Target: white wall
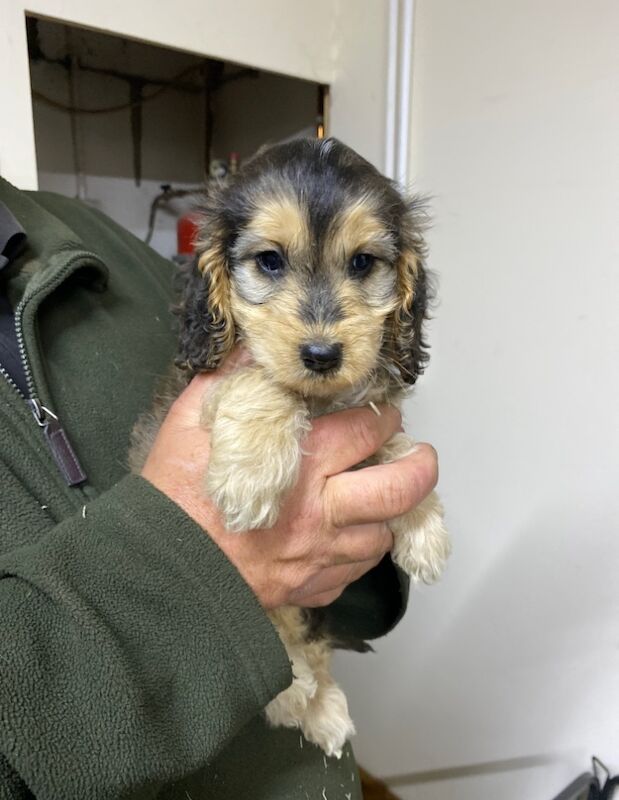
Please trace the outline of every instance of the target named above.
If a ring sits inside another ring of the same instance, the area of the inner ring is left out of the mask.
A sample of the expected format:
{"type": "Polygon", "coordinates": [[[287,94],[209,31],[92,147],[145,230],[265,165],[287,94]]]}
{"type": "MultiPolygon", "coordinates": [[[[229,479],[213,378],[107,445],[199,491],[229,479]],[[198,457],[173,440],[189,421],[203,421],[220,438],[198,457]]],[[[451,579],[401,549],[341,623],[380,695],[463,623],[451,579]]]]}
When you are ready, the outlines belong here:
{"type": "Polygon", "coordinates": [[[441,302],[431,329],[434,359],[408,410],[410,429],[439,446],[442,468],[441,487],[455,544],[449,571],[440,586],[413,593],[406,621],[368,657],[346,656],[339,664],[359,729],[356,748],[361,762],[383,777],[509,759],[523,759],[482,776],[397,786],[402,798],[453,800],[548,800],[587,766],[593,752],[619,772],[619,585],[619,323],[619,92],[619,5],[613,0],[416,0],[411,176],[417,189],[432,193],[435,223],[430,235],[431,265],[440,275],[441,302]]]}

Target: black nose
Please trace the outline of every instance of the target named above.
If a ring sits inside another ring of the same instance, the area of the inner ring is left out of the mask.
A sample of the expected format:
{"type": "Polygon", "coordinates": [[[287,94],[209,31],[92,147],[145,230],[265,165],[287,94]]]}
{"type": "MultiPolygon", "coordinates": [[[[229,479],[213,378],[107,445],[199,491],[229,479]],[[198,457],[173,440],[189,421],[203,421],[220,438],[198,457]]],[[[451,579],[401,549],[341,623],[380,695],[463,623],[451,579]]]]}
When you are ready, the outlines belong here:
{"type": "Polygon", "coordinates": [[[316,372],[323,373],[337,369],[341,365],[342,348],[341,344],[337,343],[328,344],[320,343],[309,343],[301,346],[300,351],[301,357],[306,368],[316,372]]]}

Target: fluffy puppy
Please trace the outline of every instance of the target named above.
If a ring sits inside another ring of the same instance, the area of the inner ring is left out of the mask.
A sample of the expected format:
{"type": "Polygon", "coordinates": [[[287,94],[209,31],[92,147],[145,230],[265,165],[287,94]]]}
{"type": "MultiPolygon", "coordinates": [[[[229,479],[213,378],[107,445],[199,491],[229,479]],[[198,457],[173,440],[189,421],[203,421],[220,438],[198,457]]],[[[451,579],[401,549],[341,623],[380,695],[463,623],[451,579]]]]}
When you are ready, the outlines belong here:
{"type": "MultiPolygon", "coordinates": [[[[422,204],[406,198],[370,164],[336,139],[295,141],[263,150],[224,185],[210,189],[204,206],[198,256],[186,275],[180,311],[181,324],[179,366],[193,373],[215,369],[239,340],[250,351],[254,363],[224,378],[205,400],[202,423],[210,429],[212,451],[204,487],[231,532],[273,526],[282,500],[298,479],[303,439],[316,416],[348,407],[400,402],[426,365],[427,352],[422,330],[428,298],[422,204]]],[[[283,607],[271,615],[293,664],[294,683],[270,703],[265,713],[272,724],[298,728],[329,755],[339,756],[346,739],[355,732],[344,694],[330,675],[331,643],[312,622],[312,611],[283,607]]],[[[394,536],[393,560],[414,579],[430,583],[438,577],[450,550],[441,505],[434,492],[415,510],[389,522],[394,536]]],[[[368,463],[387,463],[410,453],[414,441],[398,433],[368,463]]],[[[155,432],[138,434],[142,451],[155,432]]]]}

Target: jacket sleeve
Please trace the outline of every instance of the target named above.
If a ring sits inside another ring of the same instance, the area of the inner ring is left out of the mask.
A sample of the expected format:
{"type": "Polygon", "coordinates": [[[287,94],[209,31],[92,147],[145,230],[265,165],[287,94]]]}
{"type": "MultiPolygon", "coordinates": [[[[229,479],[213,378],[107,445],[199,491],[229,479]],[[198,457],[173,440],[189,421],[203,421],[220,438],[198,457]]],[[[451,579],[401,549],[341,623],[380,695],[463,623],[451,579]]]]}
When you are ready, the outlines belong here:
{"type": "MultiPolygon", "coordinates": [[[[142,478],[128,476],[73,517],[59,524],[36,543],[0,556],[0,765],[0,775],[17,775],[36,797],[75,800],[119,797],[141,789],[146,797],[156,795],[156,788],[202,767],[291,680],[290,664],[277,634],[247,584],[215,544],[184,512],[142,478]]],[[[9,786],[0,787],[0,797],[12,797],[9,786]]]]}

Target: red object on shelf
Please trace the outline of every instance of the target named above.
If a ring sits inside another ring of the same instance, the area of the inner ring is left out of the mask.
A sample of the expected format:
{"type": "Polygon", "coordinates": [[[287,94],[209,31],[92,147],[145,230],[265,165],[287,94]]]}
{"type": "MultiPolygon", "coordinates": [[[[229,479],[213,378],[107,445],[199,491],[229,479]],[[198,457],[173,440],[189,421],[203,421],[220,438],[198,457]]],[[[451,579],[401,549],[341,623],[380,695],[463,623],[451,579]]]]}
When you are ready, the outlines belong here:
{"type": "Polygon", "coordinates": [[[188,213],[181,216],[177,222],[177,251],[179,255],[192,255],[195,251],[196,240],[199,232],[199,216],[195,213],[188,213]]]}

